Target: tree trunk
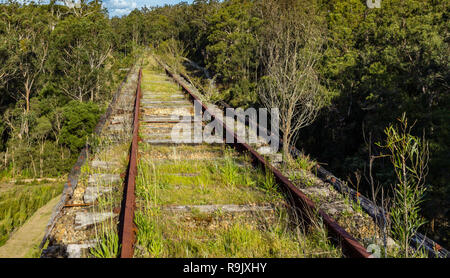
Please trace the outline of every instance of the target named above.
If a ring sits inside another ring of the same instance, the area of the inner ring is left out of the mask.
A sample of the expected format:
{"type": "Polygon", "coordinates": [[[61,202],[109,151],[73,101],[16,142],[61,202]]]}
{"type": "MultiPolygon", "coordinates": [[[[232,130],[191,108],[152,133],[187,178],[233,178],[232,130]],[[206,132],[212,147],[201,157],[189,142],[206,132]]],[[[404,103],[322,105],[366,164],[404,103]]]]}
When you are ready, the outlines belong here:
{"type": "Polygon", "coordinates": [[[290,154],[288,138],[288,134],[289,133],[285,132],[283,134],[283,153],[285,161],[286,162],[290,161],[291,157],[290,154]]]}
{"type": "Polygon", "coordinates": [[[12,154],[12,176],[14,179],[15,175],[15,160],[14,149],[13,147],[12,154]]]}
{"type": "Polygon", "coordinates": [[[43,156],[44,146],[44,142],[42,142],[40,152],[40,178],[43,178],[43,156]]]}
{"type": "Polygon", "coordinates": [[[37,174],[36,168],[33,156],[31,156],[32,163],[34,174],[34,178],[36,178],[37,174]]]}
{"type": "Polygon", "coordinates": [[[4,161],[4,166],[6,170],[7,167],[7,161],[8,149],[7,147],[5,154],[4,161]]]}
{"type": "Polygon", "coordinates": [[[27,112],[27,115],[30,110],[30,90],[27,89],[26,92],[26,114],[27,112]]]}
{"type": "Polygon", "coordinates": [[[24,84],[25,90],[26,109],[26,111],[27,115],[30,110],[30,101],[31,89],[33,85],[31,84],[35,83],[29,79],[31,78],[28,76],[24,84]]]}

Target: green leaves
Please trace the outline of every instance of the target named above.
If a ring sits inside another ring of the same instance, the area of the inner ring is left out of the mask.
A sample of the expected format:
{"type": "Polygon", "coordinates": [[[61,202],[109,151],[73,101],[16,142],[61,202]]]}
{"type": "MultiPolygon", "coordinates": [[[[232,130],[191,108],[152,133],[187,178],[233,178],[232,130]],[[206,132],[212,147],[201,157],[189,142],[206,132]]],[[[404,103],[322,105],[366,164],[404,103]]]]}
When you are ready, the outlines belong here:
{"type": "Polygon", "coordinates": [[[64,120],[61,132],[61,143],[65,144],[72,151],[76,153],[83,147],[89,134],[91,134],[98,120],[101,111],[98,105],[92,102],[84,103],[76,101],[70,101],[64,108],[63,116],[64,120]]]}
{"type": "Polygon", "coordinates": [[[54,74],[60,88],[69,98],[81,101],[86,100],[88,95],[91,101],[99,99],[108,93],[105,86],[107,76],[105,67],[111,57],[113,42],[113,36],[111,24],[101,11],[95,9],[91,13],[84,17],[69,16],[58,23],[51,36],[52,45],[51,46],[52,50],[50,59],[49,68],[54,74]]]}
{"type": "Polygon", "coordinates": [[[46,116],[43,116],[39,118],[38,117],[37,122],[32,132],[32,134],[33,136],[42,140],[50,133],[52,129],[52,125],[50,121],[46,116]]]}
{"type": "Polygon", "coordinates": [[[90,249],[91,254],[97,258],[118,258],[120,246],[119,241],[119,237],[117,232],[102,227],[102,232],[98,237],[98,241],[94,247],[90,249]]]}
{"type": "Polygon", "coordinates": [[[400,123],[398,127],[391,125],[384,130],[387,137],[385,145],[377,144],[382,147],[388,150],[389,154],[397,179],[394,189],[394,203],[391,211],[392,229],[394,237],[399,240],[401,244],[403,255],[407,257],[416,255],[410,249],[409,245],[412,237],[425,222],[423,218],[420,214],[420,209],[426,189],[425,184],[425,178],[428,172],[428,143],[410,134],[412,126],[409,126],[405,113],[399,120],[400,123]]]}
{"type": "Polygon", "coordinates": [[[237,83],[240,79],[252,80],[251,72],[254,72],[258,64],[256,53],[258,45],[256,37],[256,33],[263,20],[253,16],[253,2],[242,0],[227,1],[216,13],[212,13],[207,19],[208,23],[208,31],[206,51],[208,57],[206,60],[207,68],[219,76],[220,80],[225,83],[237,83]]]}

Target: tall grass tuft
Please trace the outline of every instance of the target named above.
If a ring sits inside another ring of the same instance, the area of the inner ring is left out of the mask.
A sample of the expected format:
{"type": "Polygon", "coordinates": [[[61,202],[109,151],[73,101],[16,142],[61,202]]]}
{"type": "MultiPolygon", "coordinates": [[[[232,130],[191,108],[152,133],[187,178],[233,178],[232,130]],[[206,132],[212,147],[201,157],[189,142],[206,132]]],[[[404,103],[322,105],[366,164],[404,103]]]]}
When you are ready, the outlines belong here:
{"type": "Polygon", "coordinates": [[[108,226],[103,227],[101,232],[97,234],[97,239],[98,241],[95,247],[91,248],[90,251],[93,256],[97,258],[118,258],[120,246],[119,241],[119,237],[117,232],[116,232],[108,226]]]}

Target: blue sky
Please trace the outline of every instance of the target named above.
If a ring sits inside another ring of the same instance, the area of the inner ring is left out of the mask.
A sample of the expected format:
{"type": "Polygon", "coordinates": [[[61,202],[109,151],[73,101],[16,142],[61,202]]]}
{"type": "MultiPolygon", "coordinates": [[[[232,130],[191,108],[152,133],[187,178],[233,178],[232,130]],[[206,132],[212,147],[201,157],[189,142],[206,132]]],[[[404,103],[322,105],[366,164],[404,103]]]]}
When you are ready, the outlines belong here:
{"type": "MultiPolygon", "coordinates": [[[[140,8],[146,6],[150,7],[151,6],[161,6],[167,4],[176,4],[184,1],[180,0],[103,0],[104,5],[108,10],[111,17],[116,16],[121,16],[126,15],[136,8],[140,8]]],[[[192,0],[185,0],[184,2],[192,3],[192,0]]]]}

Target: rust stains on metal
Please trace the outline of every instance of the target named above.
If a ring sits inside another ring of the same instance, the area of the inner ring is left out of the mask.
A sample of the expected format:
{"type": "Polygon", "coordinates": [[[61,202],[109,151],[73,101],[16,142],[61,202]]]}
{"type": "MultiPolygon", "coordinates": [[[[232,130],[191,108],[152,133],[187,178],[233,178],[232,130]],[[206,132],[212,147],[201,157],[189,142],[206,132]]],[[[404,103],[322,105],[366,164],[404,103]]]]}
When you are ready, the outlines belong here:
{"type": "Polygon", "coordinates": [[[119,230],[121,249],[120,258],[133,258],[133,246],[135,242],[136,234],[136,228],[134,227],[135,193],[137,169],[138,140],[139,122],[141,91],[142,67],[139,71],[138,83],[136,91],[136,97],[134,109],[133,128],[133,134],[130,152],[130,158],[128,167],[127,176],[124,192],[124,197],[122,205],[121,222],[119,230]]]}

